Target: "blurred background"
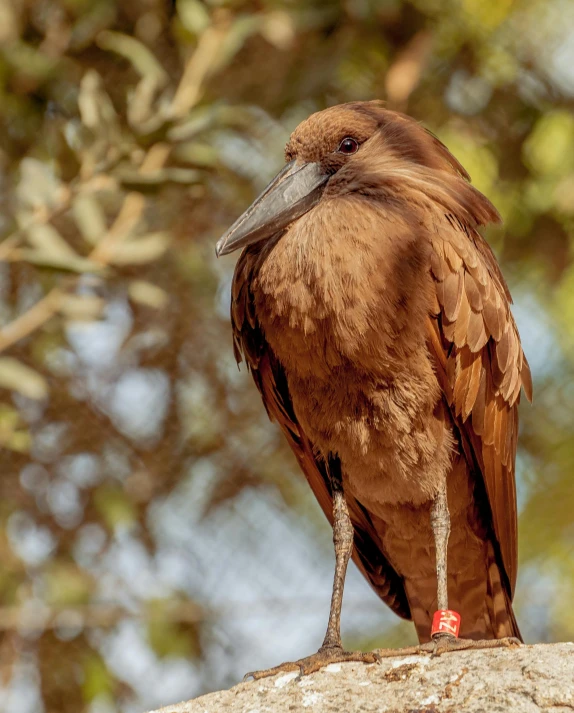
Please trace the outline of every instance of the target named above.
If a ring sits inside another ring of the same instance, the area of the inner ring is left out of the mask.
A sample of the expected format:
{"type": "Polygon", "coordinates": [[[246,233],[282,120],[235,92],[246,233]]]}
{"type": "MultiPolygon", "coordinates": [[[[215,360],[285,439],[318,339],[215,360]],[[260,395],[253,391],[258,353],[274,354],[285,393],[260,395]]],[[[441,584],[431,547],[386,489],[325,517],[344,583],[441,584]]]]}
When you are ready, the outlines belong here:
{"type": "MultiPolygon", "coordinates": [[[[270,424],[249,375],[234,364],[228,315],[229,289],[235,256],[215,261],[214,242],[281,166],[283,146],[296,124],[314,111],[348,100],[379,98],[421,120],[447,144],[504,216],[504,227],[487,232],[515,295],[515,314],[534,376],[535,405],[522,404],[518,477],[521,564],[516,601],[519,621],[527,642],[568,640],[574,638],[574,161],[574,4],[569,0],[136,0],[0,0],[0,712],[5,713],[136,713],[234,684],[248,671],[309,654],[321,644],[328,611],[333,563],[330,531],[276,426],[270,424]]],[[[413,626],[394,617],[352,568],[343,610],[343,638],[347,647],[398,646],[414,642],[413,626]]]]}

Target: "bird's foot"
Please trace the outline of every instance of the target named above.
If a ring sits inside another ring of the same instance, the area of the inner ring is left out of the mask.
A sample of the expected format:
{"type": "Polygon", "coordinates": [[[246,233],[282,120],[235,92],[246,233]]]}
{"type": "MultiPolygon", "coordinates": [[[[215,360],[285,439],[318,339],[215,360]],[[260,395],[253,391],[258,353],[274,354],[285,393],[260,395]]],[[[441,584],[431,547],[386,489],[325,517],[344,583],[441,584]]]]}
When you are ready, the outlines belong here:
{"type": "Polygon", "coordinates": [[[435,636],[431,641],[415,646],[402,648],[397,650],[387,649],[378,649],[373,652],[379,659],[397,656],[404,656],[420,654],[429,654],[433,656],[439,656],[445,653],[463,650],[471,650],[514,647],[521,645],[520,639],[512,637],[507,637],[499,639],[485,640],[476,640],[459,638],[447,633],[435,636]]]}
{"type": "Polygon", "coordinates": [[[328,646],[322,647],[314,654],[293,662],[287,662],[271,668],[247,673],[243,680],[256,680],[288,672],[298,672],[299,676],[311,674],[332,663],[357,662],[368,664],[376,663],[385,658],[396,658],[413,655],[428,654],[436,656],[455,651],[515,647],[523,645],[519,639],[512,637],[489,640],[481,640],[463,639],[447,634],[442,634],[435,637],[430,641],[423,644],[397,649],[376,649],[370,652],[352,651],[346,651],[337,646],[328,646]]]}
{"type": "Polygon", "coordinates": [[[375,652],[345,651],[342,647],[336,646],[323,646],[316,653],[309,656],[293,662],[286,662],[275,667],[264,670],[251,672],[245,675],[244,680],[252,679],[255,680],[283,673],[298,671],[300,676],[311,674],[332,663],[353,662],[360,662],[370,664],[374,663],[379,659],[375,652]]]}
{"type": "Polygon", "coordinates": [[[449,634],[441,634],[434,637],[432,641],[422,645],[421,648],[426,648],[434,657],[451,651],[484,649],[513,647],[521,645],[520,639],[512,637],[507,637],[499,639],[479,640],[466,639],[455,637],[449,634]]]}

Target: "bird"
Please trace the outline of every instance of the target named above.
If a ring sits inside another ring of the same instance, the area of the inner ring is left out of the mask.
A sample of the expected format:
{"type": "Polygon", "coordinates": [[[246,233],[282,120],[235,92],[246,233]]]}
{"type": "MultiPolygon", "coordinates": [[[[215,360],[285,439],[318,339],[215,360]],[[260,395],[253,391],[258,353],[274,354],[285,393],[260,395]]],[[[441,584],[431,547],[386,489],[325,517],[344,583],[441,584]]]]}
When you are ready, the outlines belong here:
{"type": "Polygon", "coordinates": [[[350,660],[370,662],[402,652],[439,654],[460,649],[519,645],[522,640],[512,605],[517,573],[517,514],[515,472],[520,392],[532,401],[532,378],[511,310],[511,295],[494,253],[478,228],[502,220],[492,203],[472,185],[468,173],[442,142],[415,119],[387,108],[381,101],[343,103],[313,114],[294,129],[285,150],[286,165],[217,243],[218,257],[242,249],[232,280],[231,317],[235,358],[246,362],[270,418],[278,423],[333,530],[335,570],[328,626],[323,644],[315,654],[251,674],[254,679],[294,668],[308,674],[329,663],[350,660]],[[380,598],[400,617],[414,621],[419,646],[363,652],[345,651],[341,642],[340,619],[347,565],[351,557],[380,598]]]}

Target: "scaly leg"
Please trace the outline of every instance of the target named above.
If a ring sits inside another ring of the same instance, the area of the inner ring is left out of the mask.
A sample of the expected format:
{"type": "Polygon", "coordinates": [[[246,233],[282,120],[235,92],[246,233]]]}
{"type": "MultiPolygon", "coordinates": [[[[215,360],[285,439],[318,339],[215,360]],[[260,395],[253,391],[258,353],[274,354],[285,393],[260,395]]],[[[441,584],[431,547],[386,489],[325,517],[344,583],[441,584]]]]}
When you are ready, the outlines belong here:
{"type": "MultiPolygon", "coordinates": [[[[344,585],[347,567],[353,549],[353,529],[344,495],[340,472],[331,466],[331,480],[333,500],[333,535],[336,563],[328,627],[322,646],[317,653],[294,662],[288,662],[269,669],[246,674],[245,678],[258,679],[290,671],[299,671],[301,675],[310,674],[331,663],[356,661],[366,663],[374,663],[384,658],[398,657],[419,654],[431,654],[436,656],[451,651],[521,645],[519,640],[511,638],[478,641],[458,638],[446,633],[436,634],[429,643],[398,649],[377,649],[371,652],[345,651],[342,647],[340,631],[340,618],[344,585]]],[[[450,531],[450,522],[445,483],[431,507],[431,525],[435,541],[437,581],[437,603],[439,609],[448,609],[447,550],[450,531]]]]}
{"type": "MultiPolygon", "coordinates": [[[[437,596],[437,606],[439,610],[448,610],[448,588],[447,567],[448,541],[450,533],[450,516],[448,508],[446,481],[431,506],[430,516],[436,552],[437,596]]],[[[436,656],[450,651],[504,647],[520,645],[521,641],[512,637],[488,640],[478,640],[462,639],[448,633],[439,632],[433,635],[432,641],[418,646],[400,650],[399,655],[407,655],[411,653],[430,653],[436,656]]],[[[387,650],[377,652],[380,658],[388,656],[387,650]]]]}
{"type": "Polygon", "coordinates": [[[328,626],[321,649],[342,649],[340,622],[344,587],[348,563],[352,554],[354,535],[354,531],[349,514],[340,477],[332,477],[333,507],[333,539],[336,561],[328,626]]]}
{"type": "Polygon", "coordinates": [[[348,563],[352,553],[354,532],[344,494],[339,462],[331,459],[329,466],[333,503],[333,538],[336,561],[329,618],[327,629],[322,646],[317,653],[294,662],[285,663],[270,669],[250,673],[245,676],[257,679],[287,671],[299,670],[301,674],[311,673],[331,663],[354,661],[373,663],[379,658],[372,652],[348,652],[343,650],[340,631],[340,621],[344,586],[348,563]]]}
{"type": "MultiPolygon", "coordinates": [[[[431,506],[430,515],[431,527],[435,544],[437,584],[437,609],[442,610],[448,610],[448,583],[447,572],[448,542],[450,534],[450,515],[448,507],[446,482],[444,482],[431,506]]],[[[433,637],[433,652],[443,648],[444,644],[455,639],[452,634],[444,633],[435,633],[433,637]]]]}

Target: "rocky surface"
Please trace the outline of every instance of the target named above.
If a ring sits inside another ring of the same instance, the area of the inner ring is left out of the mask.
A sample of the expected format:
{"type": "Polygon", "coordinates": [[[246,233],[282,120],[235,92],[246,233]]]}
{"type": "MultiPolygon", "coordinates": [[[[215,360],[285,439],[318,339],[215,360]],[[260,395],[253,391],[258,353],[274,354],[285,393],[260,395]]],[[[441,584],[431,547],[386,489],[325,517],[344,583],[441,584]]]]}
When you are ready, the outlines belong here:
{"type": "Polygon", "coordinates": [[[518,713],[572,713],[574,709],[574,643],[528,646],[518,648],[449,653],[440,657],[418,656],[388,658],[374,665],[354,664],[333,664],[312,675],[301,677],[296,673],[288,673],[266,679],[241,683],[228,690],[212,693],[184,703],[168,706],[153,713],[293,713],[307,711],[315,713],[441,713],[462,711],[471,713],[512,711],[518,713]]]}

